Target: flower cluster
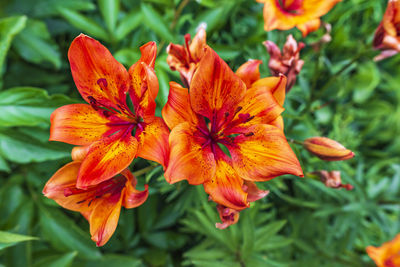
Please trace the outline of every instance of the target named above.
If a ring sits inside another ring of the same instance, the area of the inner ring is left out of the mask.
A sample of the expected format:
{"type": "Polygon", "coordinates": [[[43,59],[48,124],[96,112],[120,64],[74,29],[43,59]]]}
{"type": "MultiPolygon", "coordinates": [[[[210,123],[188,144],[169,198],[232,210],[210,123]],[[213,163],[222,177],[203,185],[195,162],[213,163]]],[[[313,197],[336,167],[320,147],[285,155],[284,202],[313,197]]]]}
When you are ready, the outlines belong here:
{"type": "MultiPolygon", "coordinates": [[[[306,46],[289,35],[282,51],[271,41],[264,42],[270,57],[268,66],[273,77],[261,77],[259,67],[262,61],[254,59],[247,61],[234,72],[222,58],[206,43],[206,28],[201,26],[193,40],[189,34],[185,35],[185,45],[169,44],[167,62],[171,69],[179,72],[183,86],[171,81],[167,104],[162,108],[162,118],[155,116],[158,81],[154,68],[157,52],[156,44],[151,41],[140,48],[141,58],[127,70],[123,65],[116,61],[109,51],[97,41],[81,33],[72,43],[68,53],[72,76],[79,92],[86,103],[66,105],[55,110],[51,117],[50,140],[63,142],[74,145],[71,155],[72,161],[61,168],[51,177],[43,190],[45,196],[54,200],[64,208],[79,212],[89,221],[92,238],[98,246],[104,245],[111,237],[117,226],[121,207],[134,208],[145,202],[148,195],[148,185],[141,191],[136,188],[137,180],[128,168],[137,156],[158,163],[164,168],[164,177],[168,183],[175,183],[185,180],[192,185],[202,185],[210,200],[214,201],[221,220],[215,227],[222,229],[238,222],[240,211],[250,207],[250,203],[265,197],[270,191],[258,188],[256,182],[265,182],[279,176],[288,174],[303,177],[303,173],[300,163],[285,137],[282,114],[286,95],[294,85],[304,63],[300,56],[300,50],[306,46]]],[[[320,1],[306,0],[258,0],[264,4],[265,30],[299,28],[305,36],[320,27],[320,18],[341,0],[320,1]]],[[[374,39],[374,47],[383,50],[380,59],[399,52],[399,0],[390,0],[388,9],[374,39]]],[[[323,137],[311,137],[302,142],[294,141],[322,160],[334,161],[351,159],[355,154],[336,141],[323,137]]],[[[317,176],[327,187],[352,189],[352,185],[342,184],[339,171],[322,171],[310,173],[317,176]]],[[[370,255],[380,253],[377,249],[369,248],[370,255]]],[[[323,39],[318,46],[328,42],[323,39]]]]}

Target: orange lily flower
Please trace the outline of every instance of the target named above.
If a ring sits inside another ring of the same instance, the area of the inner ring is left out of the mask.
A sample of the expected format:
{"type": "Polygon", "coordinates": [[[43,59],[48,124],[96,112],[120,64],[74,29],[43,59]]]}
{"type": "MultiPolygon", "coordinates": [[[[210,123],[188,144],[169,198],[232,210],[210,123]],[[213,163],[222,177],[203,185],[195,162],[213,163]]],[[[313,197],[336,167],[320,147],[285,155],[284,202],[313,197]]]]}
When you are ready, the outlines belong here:
{"type": "Polygon", "coordinates": [[[324,137],[313,137],[305,140],[303,144],[304,148],[305,148],[311,153],[315,155],[321,159],[327,161],[338,161],[350,159],[355,156],[354,152],[346,148],[341,144],[331,139],[324,137]]]}
{"type": "Polygon", "coordinates": [[[253,77],[245,82],[237,75],[233,73],[229,67],[210,47],[206,46],[203,56],[199,63],[190,83],[190,91],[174,82],[170,82],[170,92],[168,100],[162,111],[163,118],[171,131],[169,139],[170,149],[169,162],[165,172],[165,177],[170,184],[186,179],[192,185],[202,184],[213,201],[225,207],[238,211],[248,207],[250,202],[254,200],[252,191],[256,188],[255,181],[266,181],[285,174],[303,175],[299,162],[287,142],[282,130],[271,124],[278,118],[283,110],[282,106],[285,93],[286,78],[284,76],[267,78],[251,83],[253,77]],[[249,89],[246,84],[253,84],[249,89]]]}
{"type": "Polygon", "coordinates": [[[320,17],[324,15],[337,4],[340,0],[264,0],[256,0],[264,5],[263,13],[264,17],[264,28],[267,32],[275,29],[284,30],[288,30],[296,26],[302,33],[304,37],[319,28],[321,23],[320,17]]]}
{"type": "Polygon", "coordinates": [[[282,53],[277,45],[271,41],[265,41],[264,43],[270,56],[269,64],[268,65],[272,75],[277,76],[280,74],[284,74],[288,80],[286,87],[286,93],[290,91],[290,89],[295,85],[297,75],[299,74],[304,64],[304,61],[300,59],[300,49],[304,48],[305,44],[301,42],[297,43],[297,42],[292,35],[289,35],[283,49],[282,53]]]}
{"type": "Polygon", "coordinates": [[[400,52],[400,0],[389,0],[387,8],[382,21],[378,27],[375,33],[373,44],[374,48],[377,49],[382,50],[381,54],[374,58],[375,61],[378,61],[394,55],[400,52]]]}
{"type": "Polygon", "coordinates": [[[368,246],[366,250],[368,254],[374,261],[378,267],[393,267],[400,266],[400,234],[398,234],[394,239],[390,241],[385,243],[380,247],[368,246]]]}
{"type": "Polygon", "coordinates": [[[105,181],[126,169],[136,156],[155,161],[165,166],[165,161],[168,154],[168,129],[162,119],[154,116],[155,110],[155,99],[158,92],[158,82],[154,69],[157,48],[155,42],[149,42],[140,48],[142,55],[138,62],[131,66],[128,72],[123,65],[116,61],[109,51],[97,41],[81,33],[72,43],[68,53],[73,78],[81,95],[88,104],[72,104],[61,107],[54,111],[51,118],[50,140],[63,142],[81,146],[89,146],[87,155],[79,166],[76,186],[81,189],[85,189],[105,181]],[[128,106],[126,98],[128,92],[133,106],[133,112],[128,106]]]}
{"type": "Polygon", "coordinates": [[[179,71],[182,80],[185,86],[189,86],[192,77],[204,53],[204,48],[206,44],[206,32],[205,27],[200,27],[192,41],[189,33],[184,36],[185,40],[185,45],[178,45],[170,43],[167,48],[168,57],[167,58],[167,62],[171,69],[179,71]]]}
{"type": "Polygon", "coordinates": [[[95,241],[97,246],[103,246],[111,237],[117,227],[121,206],[129,209],[139,206],[144,203],[148,196],[148,187],[146,184],[144,192],[136,189],[137,180],[128,169],[123,170],[121,173],[96,185],[83,189],[77,188],[77,177],[82,164],[82,160],[89,149],[83,148],[81,151],[72,153],[74,161],[65,165],[54,174],[46,184],[43,190],[43,194],[47,197],[54,200],[63,207],[70,210],[79,212],[89,221],[92,240],[95,241]]]}
{"type": "Polygon", "coordinates": [[[344,188],[348,190],[352,190],[353,188],[353,186],[349,184],[343,184],[341,179],[341,175],[340,171],[331,171],[329,172],[325,170],[321,170],[321,171],[314,172],[311,174],[315,174],[319,176],[321,181],[328,187],[333,188],[344,188]]]}

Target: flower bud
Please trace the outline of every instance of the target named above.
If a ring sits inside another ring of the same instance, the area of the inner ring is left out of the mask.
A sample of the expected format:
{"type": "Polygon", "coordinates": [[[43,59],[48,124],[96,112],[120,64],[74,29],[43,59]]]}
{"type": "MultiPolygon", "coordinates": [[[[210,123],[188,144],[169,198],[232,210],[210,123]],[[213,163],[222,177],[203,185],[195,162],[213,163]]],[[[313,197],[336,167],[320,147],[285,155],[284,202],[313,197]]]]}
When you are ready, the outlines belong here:
{"type": "Polygon", "coordinates": [[[265,45],[270,56],[269,64],[268,65],[271,72],[274,76],[278,76],[283,73],[287,78],[286,92],[289,92],[291,88],[292,88],[296,81],[296,77],[300,72],[304,64],[304,61],[300,59],[300,50],[305,46],[303,42],[298,43],[293,37],[292,35],[289,35],[283,49],[282,54],[279,48],[276,44],[270,41],[264,42],[264,46],[265,45]]]}
{"type": "Polygon", "coordinates": [[[220,229],[224,229],[233,224],[236,224],[239,218],[239,211],[238,211],[234,209],[228,208],[224,206],[219,204],[218,206],[217,204],[217,210],[219,214],[220,220],[221,218],[222,223],[216,223],[216,227],[220,229]]]}
{"type": "Polygon", "coordinates": [[[324,137],[314,137],[304,140],[303,146],[311,153],[315,155],[321,159],[327,161],[335,161],[346,160],[354,157],[355,154],[350,150],[345,148],[344,146],[337,142],[331,139],[324,137]]]}
{"type": "Polygon", "coordinates": [[[323,182],[327,187],[334,188],[344,188],[348,190],[352,190],[354,188],[352,185],[348,184],[342,184],[340,171],[333,171],[329,172],[325,170],[320,170],[322,171],[313,172],[312,174],[318,175],[322,183],[323,182]]]}
{"type": "Polygon", "coordinates": [[[400,12],[400,0],[390,0],[389,2],[381,23],[378,27],[376,31],[374,36],[373,45],[374,49],[381,50],[381,54],[374,58],[375,61],[379,61],[388,57],[390,57],[400,52],[400,16],[398,15],[400,12]]]}

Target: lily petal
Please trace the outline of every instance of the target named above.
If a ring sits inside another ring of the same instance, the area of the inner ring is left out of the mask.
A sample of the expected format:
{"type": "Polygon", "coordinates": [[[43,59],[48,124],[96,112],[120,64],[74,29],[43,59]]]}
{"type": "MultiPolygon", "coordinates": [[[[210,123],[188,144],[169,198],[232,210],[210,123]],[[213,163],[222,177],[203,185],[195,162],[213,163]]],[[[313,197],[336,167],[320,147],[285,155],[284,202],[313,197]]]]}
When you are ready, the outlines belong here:
{"type": "Polygon", "coordinates": [[[298,24],[296,27],[302,32],[302,36],[305,37],[310,33],[314,31],[318,30],[321,24],[321,20],[318,18],[309,21],[303,24],[298,24]]]}
{"type": "Polygon", "coordinates": [[[136,156],[138,144],[136,138],[131,136],[130,133],[124,132],[120,132],[92,144],[87,155],[83,161],[79,171],[77,182],[77,188],[86,189],[87,187],[95,185],[116,175],[129,166],[129,165],[136,156]]]}
{"type": "Polygon", "coordinates": [[[254,182],[249,181],[245,181],[244,184],[244,185],[246,188],[246,190],[245,190],[248,194],[247,199],[249,202],[253,202],[258,200],[268,195],[269,194],[269,190],[260,190],[254,182]]]}
{"type": "Polygon", "coordinates": [[[143,131],[138,132],[137,137],[139,141],[139,147],[137,155],[139,157],[157,162],[161,164],[165,168],[168,161],[169,151],[169,146],[168,141],[169,135],[169,131],[167,126],[161,118],[157,117],[156,116],[155,120],[148,124],[145,124],[143,131]]]}
{"type": "Polygon", "coordinates": [[[213,201],[226,207],[234,209],[239,211],[250,206],[247,201],[247,193],[242,189],[244,180],[240,178],[237,173],[231,165],[226,161],[222,159],[218,159],[217,162],[215,175],[211,177],[211,179],[203,184],[205,190],[210,196],[213,201]]]}
{"type": "Polygon", "coordinates": [[[54,111],[51,116],[50,141],[58,141],[76,145],[88,145],[110,134],[111,127],[106,124],[111,121],[101,113],[93,109],[90,105],[84,104],[72,104],[70,105],[66,105],[59,108],[54,111]]]}
{"type": "Polygon", "coordinates": [[[246,86],[240,78],[234,74],[227,64],[209,47],[207,45],[205,53],[200,62],[198,68],[193,77],[190,86],[190,100],[193,110],[197,113],[206,117],[212,121],[218,121],[225,117],[225,114],[233,114],[236,109],[237,105],[242,99],[246,90],[246,86]]]}
{"type": "Polygon", "coordinates": [[[122,174],[127,178],[126,185],[125,183],[126,190],[123,197],[122,205],[127,209],[134,208],[139,206],[145,202],[148,196],[148,185],[145,185],[145,189],[142,191],[140,191],[136,189],[137,180],[136,179],[131,172],[127,169],[122,172],[122,174]]]}
{"type": "Polygon", "coordinates": [[[283,132],[279,129],[271,125],[261,124],[249,127],[246,132],[236,137],[233,145],[229,145],[228,148],[232,157],[233,165],[241,178],[250,181],[266,181],[278,176],[287,174],[291,174],[302,177],[303,173],[297,158],[287,142],[283,132]]]}
{"type": "Polygon", "coordinates": [[[109,197],[96,202],[95,205],[96,205],[90,213],[88,220],[90,224],[90,231],[93,241],[95,241],[97,246],[103,246],[111,237],[115,231],[117,226],[120,214],[121,207],[122,201],[122,195],[124,195],[126,189],[125,188],[119,193],[113,194],[109,197]]]}
{"type": "Polygon", "coordinates": [[[88,36],[82,34],[75,38],[70,47],[68,52],[68,56],[70,63],[72,75],[76,85],[82,97],[89,103],[95,101],[100,105],[107,107],[112,107],[119,110],[126,105],[125,98],[128,90],[129,78],[128,72],[122,64],[118,62],[104,46],[97,41],[88,36]]]}
{"type": "Polygon", "coordinates": [[[164,175],[166,179],[169,183],[174,183],[183,180],[187,180],[189,183],[194,185],[201,184],[213,177],[215,173],[216,167],[214,156],[209,146],[202,148],[202,144],[203,140],[199,137],[199,133],[197,129],[191,126],[187,123],[182,123],[172,129],[169,137],[170,151],[169,162],[164,175]]]}
{"type": "Polygon", "coordinates": [[[158,80],[154,71],[154,64],[156,56],[157,51],[155,42],[149,42],[140,48],[142,55],[138,62],[130,67],[129,72],[132,82],[132,86],[130,92],[130,96],[135,109],[136,114],[142,117],[146,121],[151,121],[154,117],[155,110],[156,106],[155,99],[158,93],[159,87],[158,80]]]}
{"type": "Polygon", "coordinates": [[[170,82],[170,90],[167,103],[162,110],[162,115],[166,123],[170,129],[172,129],[179,124],[184,122],[188,122],[193,125],[198,124],[198,120],[197,116],[190,106],[190,99],[188,89],[184,88],[180,85],[174,82],[170,82]]]}
{"type": "Polygon", "coordinates": [[[58,203],[61,206],[67,209],[75,211],[87,211],[89,208],[87,204],[80,201],[84,200],[89,199],[92,193],[91,192],[73,195],[66,197],[64,193],[66,189],[75,187],[79,169],[82,162],[70,162],[58,170],[49,180],[46,184],[43,190],[43,194],[48,198],[52,199],[58,203]]]}
{"type": "Polygon", "coordinates": [[[247,89],[251,87],[252,83],[260,79],[259,65],[262,64],[262,60],[253,60],[253,59],[248,61],[242,65],[238,68],[235,74],[242,79],[242,80],[246,85],[247,89]]]}
{"type": "Polygon", "coordinates": [[[287,78],[283,75],[279,75],[279,77],[269,77],[261,79],[253,83],[252,87],[264,87],[266,91],[267,90],[270,91],[278,103],[279,105],[283,106],[284,104],[285,97],[286,93],[286,88],[287,78]]]}

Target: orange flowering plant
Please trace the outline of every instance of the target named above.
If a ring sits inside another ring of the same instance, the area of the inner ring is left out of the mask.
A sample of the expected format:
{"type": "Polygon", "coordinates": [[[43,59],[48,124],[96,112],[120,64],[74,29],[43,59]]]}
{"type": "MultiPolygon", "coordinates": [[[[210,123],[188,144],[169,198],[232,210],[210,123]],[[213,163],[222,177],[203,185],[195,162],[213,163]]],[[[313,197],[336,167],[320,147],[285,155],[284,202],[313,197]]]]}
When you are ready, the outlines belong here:
{"type": "Polygon", "coordinates": [[[205,45],[200,48],[204,53],[196,68],[187,89],[174,82],[170,82],[170,94],[167,102],[162,111],[163,118],[171,131],[169,139],[170,149],[169,162],[165,172],[165,177],[171,184],[185,179],[192,185],[202,184],[205,190],[213,201],[219,204],[218,209],[223,223],[216,225],[223,228],[238,221],[238,211],[249,207],[249,203],[265,196],[267,192],[258,189],[254,182],[261,181],[267,181],[281,175],[288,174],[303,176],[300,165],[295,155],[287,142],[283,132],[280,114],[284,111],[282,106],[285,96],[286,76],[260,79],[258,69],[259,61],[251,61],[244,64],[235,74],[210,46],[205,45]]]}
{"type": "Polygon", "coordinates": [[[383,244],[379,247],[369,246],[366,249],[366,250],[368,254],[376,264],[377,266],[378,267],[393,267],[400,266],[400,234],[398,234],[394,239],[383,244]]]}
{"type": "Polygon", "coordinates": [[[83,159],[78,172],[77,187],[83,189],[100,183],[118,174],[129,166],[136,155],[165,165],[167,153],[168,130],[162,119],[154,116],[156,104],[155,99],[158,92],[158,81],[154,71],[154,67],[156,55],[156,44],[152,41],[141,47],[142,56],[138,62],[131,66],[128,72],[123,65],[116,61],[108,50],[97,41],[85,35],[80,35],[72,42],[68,54],[71,66],[71,71],[76,85],[81,95],[88,104],[72,104],[58,108],[51,116],[50,140],[63,142],[80,146],[89,146],[87,155],[83,159]],[[133,108],[130,109],[126,94],[129,94],[133,108]]]}
{"type": "Polygon", "coordinates": [[[73,104],[60,107],[51,114],[50,140],[64,142],[82,147],[74,148],[72,156],[74,161],[59,169],[47,183],[43,191],[45,196],[52,199],[65,208],[79,212],[89,221],[92,238],[98,246],[104,245],[115,231],[121,207],[131,208],[141,205],[146,199],[148,194],[147,187],[142,191],[135,190],[136,179],[130,172],[128,167],[136,156],[155,161],[165,166],[168,154],[168,140],[169,130],[161,118],[155,116],[155,100],[158,90],[158,81],[154,71],[156,52],[156,43],[150,42],[141,47],[142,57],[127,71],[120,63],[116,61],[108,50],[97,41],[85,35],[81,34],[72,42],[68,54],[75,83],[81,95],[88,104],[73,104]],[[129,93],[131,103],[126,101],[129,93]]]}
{"type": "Polygon", "coordinates": [[[301,31],[304,37],[319,28],[321,24],[320,17],[324,15],[336,5],[336,4],[342,0],[326,0],[322,1],[318,0],[256,0],[264,5],[263,13],[264,17],[264,28],[267,32],[275,29],[286,30],[296,27],[301,31]]]}
{"type": "Polygon", "coordinates": [[[140,205],[148,198],[148,188],[146,184],[144,191],[140,191],[135,188],[137,183],[136,179],[128,169],[123,170],[122,172],[109,179],[84,189],[77,188],[77,179],[79,170],[88,150],[87,148],[83,148],[75,147],[72,153],[73,162],[67,164],[57,171],[46,184],[43,190],[43,194],[47,197],[54,200],[63,207],[70,210],[79,212],[89,221],[92,240],[95,241],[97,246],[102,246],[109,240],[116,229],[120,212],[122,206],[129,209],[140,205]]]}
{"type": "Polygon", "coordinates": [[[400,0],[389,0],[388,3],[387,8],[382,20],[375,33],[373,44],[374,48],[382,51],[381,54],[375,57],[375,60],[378,61],[394,55],[400,52],[400,0]]]}

